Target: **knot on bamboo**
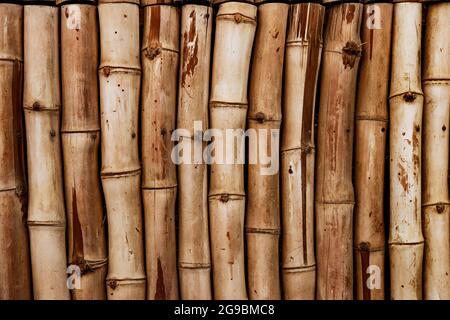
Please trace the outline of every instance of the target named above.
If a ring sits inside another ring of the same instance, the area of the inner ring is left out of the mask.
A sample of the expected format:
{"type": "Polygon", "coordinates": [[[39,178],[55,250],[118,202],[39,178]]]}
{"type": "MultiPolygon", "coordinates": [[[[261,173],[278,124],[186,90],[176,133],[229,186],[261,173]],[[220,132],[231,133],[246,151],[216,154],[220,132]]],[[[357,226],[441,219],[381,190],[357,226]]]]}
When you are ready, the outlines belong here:
{"type": "Polygon", "coordinates": [[[414,92],[408,92],[403,95],[403,98],[406,103],[407,102],[411,102],[415,101],[415,100],[417,96],[414,92]]]}
{"type": "Polygon", "coordinates": [[[229,201],[230,197],[228,194],[223,194],[221,195],[220,196],[220,201],[225,203],[229,201]]]}
{"type": "Polygon", "coordinates": [[[438,214],[440,214],[444,212],[445,208],[445,206],[441,204],[439,205],[437,205],[436,208],[438,214]]]}
{"type": "Polygon", "coordinates": [[[108,77],[109,76],[111,72],[111,68],[107,66],[103,68],[103,73],[105,77],[108,77]]]}
{"type": "Polygon", "coordinates": [[[239,24],[242,20],[242,15],[240,13],[236,13],[235,12],[234,17],[235,22],[239,24]]]}
{"type": "Polygon", "coordinates": [[[145,57],[146,57],[151,60],[155,59],[157,56],[161,54],[161,48],[146,48],[145,50],[144,48],[144,53],[145,57]]]}
{"type": "Polygon", "coordinates": [[[348,41],[342,50],[343,62],[346,70],[347,67],[351,68],[350,69],[354,67],[357,58],[361,56],[362,52],[361,45],[353,41],[348,41]]]}
{"type": "Polygon", "coordinates": [[[264,123],[264,122],[266,119],[266,117],[264,113],[260,112],[259,112],[255,114],[255,118],[258,123],[264,123]]]}
{"type": "Polygon", "coordinates": [[[107,284],[112,290],[115,290],[116,289],[118,285],[118,281],[115,279],[111,279],[113,280],[109,280],[108,279],[107,284]]]}

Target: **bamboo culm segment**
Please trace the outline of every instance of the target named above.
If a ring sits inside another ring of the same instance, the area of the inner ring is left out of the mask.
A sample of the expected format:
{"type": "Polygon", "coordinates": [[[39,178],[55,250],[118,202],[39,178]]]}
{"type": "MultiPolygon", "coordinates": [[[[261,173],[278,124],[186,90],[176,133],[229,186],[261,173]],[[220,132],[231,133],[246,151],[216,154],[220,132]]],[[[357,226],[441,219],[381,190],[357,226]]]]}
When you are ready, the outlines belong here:
{"type": "Polygon", "coordinates": [[[369,4],[364,6],[362,29],[362,42],[364,43],[359,74],[359,84],[357,97],[355,133],[355,196],[356,200],[355,209],[355,237],[354,241],[355,253],[355,276],[356,298],[360,300],[384,300],[384,272],[385,250],[384,207],[383,195],[384,191],[385,154],[388,116],[388,94],[393,4],[377,3],[379,14],[372,17],[374,4],[369,4]]]}
{"type": "Polygon", "coordinates": [[[139,39],[139,5],[128,3],[102,3],[98,5],[100,32],[101,60],[99,71],[101,122],[101,137],[102,165],[101,174],[108,220],[109,255],[107,281],[107,299],[145,299],[146,287],[142,215],[140,191],[141,174],[138,147],[138,129],[140,78],[139,39]]]}
{"type": "MultiPolygon", "coordinates": [[[[180,298],[191,300],[212,299],[211,282],[211,263],[209,237],[207,190],[207,166],[201,161],[190,164],[179,164],[178,169],[178,185],[179,245],[178,264],[180,287],[180,298]]],[[[204,142],[194,139],[194,121],[201,121],[204,131],[208,126],[208,111],[211,41],[213,17],[212,7],[203,5],[182,5],[181,14],[181,44],[178,106],[177,119],[177,127],[187,129],[189,134],[180,138],[179,145],[193,150],[197,147],[204,149],[204,142]]]]}
{"type": "Polygon", "coordinates": [[[142,193],[145,217],[146,260],[147,276],[147,298],[159,300],[178,299],[178,286],[175,220],[175,206],[177,189],[176,168],[171,158],[173,143],[171,136],[176,124],[177,85],[179,50],[179,22],[180,18],[179,9],[173,6],[159,4],[144,7],[144,26],[141,56],[143,71],[142,94],[142,154],[143,170],[142,193]]]}
{"type": "Polygon", "coordinates": [[[450,213],[448,183],[449,130],[450,98],[450,33],[448,25],[450,18],[450,3],[440,3],[428,5],[426,25],[423,85],[424,97],[424,116],[423,125],[424,129],[423,156],[423,189],[422,193],[423,227],[425,241],[424,260],[424,283],[423,298],[429,300],[441,299],[446,300],[450,299],[450,259],[449,236],[450,228],[449,217],[450,213]]]}
{"type": "Polygon", "coordinates": [[[306,3],[290,5],[286,42],[283,103],[283,122],[281,146],[281,177],[282,211],[282,257],[281,262],[284,299],[306,299],[311,300],[315,298],[316,266],[314,247],[314,161],[315,154],[314,133],[314,120],[316,91],[323,44],[322,36],[325,8],[318,4],[306,3]]]}
{"type": "Polygon", "coordinates": [[[389,238],[391,299],[422,299],[422,275],[423,243],[421,215],[421,142],[423,97],[421,85],[421,71],[420,58],[422,18],[422,5],[418,3],[395,3],[394,8],[392,51],[392,68],[391,73],[390,100],[390,231],[389,238]]]}
{"type": "Polygon", "coordinates": [[[353,299],[353,218],[354,196],[352,181],[352,162],[354,111],[357,75],[361,48],[360,33],[360,28],[363,6],[358,3],[335,4],[330,9],[325,33],[322,69],[318,132],[318,146],[316,180],[316,231],[317,265],[317,299],[353,299]]]}
{"type": "Polygon", "coordinates": [[[28,219],[34,299],[70,299],[70,294],[66,284],[66,264],[65,209],[64,202],[60,137],[60,97],[58,31],[58,14],[59,8],[50,6],[25,5],[24,10],[24,92],[23,103],[25,116],[28,164],[29,205],[28,210],[28,219]]]}
{"type": "MultiPolygon", "coordinates": [[[[228,2],[220,5],[216,18],[216,23],[210,99],[210,113],[211,127],[216,129],[222,133],[222,138],[216,136],[217,145],[225,145],[225,129],[245,129],[247,106],[247,87],[251,54],[256,27],[256,7],[248,3],[228,2]]],[[[245,199],[243,165],[237,163],[237,151],[233,156],[235,162],[231,164],[211,164],[209,198],[210,229],[213,272],[214,299],[247,299],[245,275],[244,238],[245,199]]],[[[237,145],[235,150],[242,150],[244,141],[237,139],[237,145]]]]}
{"type": "Polygon", "coordinates": [[[106,296],[105,281],[107,262],[106,241],[103,220],[103,211],[99,177],[98,158],[100,135],[97,70],[98,62],[98,39],[97,6],[88,4],[70,4],[61,6],[61,59],[62,93],[63,106],[62,111],[62,127],[61,131],[63,152],[64,168],[65,195],[68,226],[68,265],[76,265],[81,269],[80,289],[72,291],[72,298],[78,300],[104,300],[106,296]]]}
{"type": "Polygon", "coordinates": [[[23,53],[23,6],[12,4],[0,4],[0,41],[2,45],[0,52],[0,186],[0,300],[22,300],[31,298],[31,282],[28,237],[26,225],[27,195],[26,173],[24,153],[24,137],[22,107],[23,53]]]}
{"type": "MultiPolygon", "coordinates": [[[[256,131],[259,140],[264,135],[267,142],[266,151],[271,152],[273,143],[278,147],[281,118],[281,106],[284,52],[288,11],[289,5],[284,3],[269,3],[260,5],[257,10],[258,20],[253,53],[249,89],[248,128],[256,131]]],[[[249,298],[253,300],[267,300],[280,299],[279,254],[280,220],[279,173],[265,175],[262,170],[266,167],[277,165],[273,163],[263,164],[259,158],[257,164],[248,164],[248,194],[246,224],[248,289],[249,298]]],[[[249,146],[255,154],[263,145],[260,140],[254,145],[249,146]]]]}

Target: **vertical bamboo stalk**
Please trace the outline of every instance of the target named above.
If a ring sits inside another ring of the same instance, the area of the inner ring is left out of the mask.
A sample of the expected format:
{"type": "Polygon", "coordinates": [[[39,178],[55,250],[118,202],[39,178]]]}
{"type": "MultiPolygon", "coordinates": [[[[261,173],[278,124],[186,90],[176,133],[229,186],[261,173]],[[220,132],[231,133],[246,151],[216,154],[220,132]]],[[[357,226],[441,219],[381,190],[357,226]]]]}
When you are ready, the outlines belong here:
{"type": "MultiPolygon", "coordinates": [[[[281,120],[281,101],[284,52],[288,11],[289,5],[285,3],[264,3],[260,0],[257,11],[258,19],[252,61],[249,89],[249,108],[247,117],[249,130],[254,130],[257,137],[254,145],[249,146],[251,152],[257,154],[263,146],[260,139],[268,140],[266,150],[273,160],[272,145],[278,146],[281,120]]],[[[275,163],[261,163],[262,158],[257,158],[257,163],[248,165],[248,194],[246,224],[248,293],[250,299],[257,300],[280,299],[279,254],[280,219],[278,157],[275,163]],[[263,171],[275,166],[277,171],[265,173],[263,171]]]]}
{"type": "Polygon", "coordinates": [[[23,6],[18,4],[0,3],[0,10],[0,143],[0,292],[0,300],[9,299],[31,299],[30,261],[27,230],[26,225],[27,195],[25,159],[24,154],[24,137],[22,109],[23,50],[23,6]]]}
{"type": "Polygon", "coordinates": [[[281,146],[282,233],[282,267],[283,295],[284,299],[306,299],[311,300],[315,298],[316,276],[316,267],[314,241],[314,162],[315,155],[314,126],[315,101],[318,77],[322,52],[322,37],[325,7],[314,3],[302,3],[290,5],[286,44],[286,50],[284,80],[283,127],[281,146]]]}
{"type": "MultiPolygon", "coordinates": [[[[212,299],[211,282],[211,263],[209,237],[207,193],[207,166],[200,158],[200,161],[178,165],[178,184],[179,243],[178,266],[180,281],[180,295],[182,299],[212,299]]],[[[194,131],[194,121],[201,121],[202,130],[206,130],[208,126],[208,108],[212,23],[212,8],[208,2],[200,4],[191,4],[191,1],[184,1],[181,11],[181,41],[179,88],[177,123],[177,127],[188,130],[189,136],[182,136],[179,143],[181,147],[188,146],[193,152],[197,148],[203,151],[204,141],[196,139],[198,133],[194,131]]]]}
{"type": "Polygon", "coordinates": [[[426,25],[423,85],[425,103],[424,108],[424,117],[423,175],[423,229],[425,240],[424,289],[423,293],[424,299],[450,299],[450,260],[449,235],[450,229],[449,216],[450,208],[447,176],[448,175],[449,137],[450,92],[450,31],[449,27],[450,15],[450,3],[433,3],[428,6],[426,25]]]}
{"type": "MultiPolygon", "coordinates": [[[[233,144],[237,140],[234,150],[241,151],[245,145],[242,138],[224,141],[226,129],[245,129],[247,106],[247,85],[252,48],[256,27],[256,7],[250,4],[235,2],[228,2],[220,5],[216,18],[216,25],[212,72],[210,103],[210,113],[211,127],[222,134],[214,137],[217,145],[233,144]]],[[[233,163],[222,164],[216,163],[211,164],[209,199],[214,295],[214,299],[247,299],[245,276],[244,243],[245,195],[244,185],[243,164],[237,163],[238,158],[237,153],[225,156],[232,158],[233,163]]]]}
{"type": "Polygon", "coordinates": [[[422,3],[394,3],[393,37],[392,46],[392,63],[390,97],[390,233],[389,238],[391,299],[422,299],[422,275],[423,243],[421,215],[421,141],[423,98],[421,83],[421,51],[422,3]]]}
{"type": "Polygon", "coordinates": [[[28,216],[34,299],[71,299],[66,283],[65,209],[64,204],[60,136],[60,110],[61,106],[60,97],[58,34],[58,8],[54,6],[54,2],[49,1],[42,5],[26,4],[24,8],[24,96],[23,100],[26,128],[28,168],[29,199],[28,216]]]}
{"type": "Polygon", "coordinates": [[[387,106],[389,78],[392,19],[393,5],[388,3],[376,3],[374,4],[365,4],[362,25],[362,42],[364,43],[359,74],[359,83],[356,108],[355,141],[355,234],[354,244],[355,250],[355,276],[356,298],[360,300],[384,300],[384,292],[385,235],[384,226],[384,203],[383,199],[384,187],[385,156],[388,113],[387,106]]]}
{"type": "Polygon", "coordinates": [[[160,300],[171,299],[178,299],[178,282],[176,252],[175,210],[177,189],[176,168],[171,159],[171,152],[174,145],[170,135],[175,128],[176,120],[178,63],[179,55],[179,9],[172,5],[160,4],[153,0],[142,1],[144,12],[144,26],[141,56],[143,71],[142,94],[142,154],[143,170],[142,193],[145,217],[146,260],[147,274],[147,298],[160,300]]]}
{"type": "Polygon", "coordinates": [[[329,10],[328,21],[325,33],[324,49],[322,69],[318,133],[318,146],[316,180],[316,233],[317,263],[317,299],[353,299],[353,218],[354,196],[352,181],[352,162],[354,110],[357,76],[361,46],[359,33],[363,6],[358,3],[334,4],[329,10]]]}
{"type": "Polygon", "coordinates": [[[139,190],[141,177],[141,171],[138,150],[138,128],[140,81],[139,38],[139,1],[100,0],[98,7],[100,31],[101,61],[99,68],[100,102],[101,113],[102,163],[101,175],[108,220],[109,258],[107,280],[107,299],[145,299],[146,286],[141,199],[139,190]]]}
{"type": "Polygon", "coordinates": [[[62,97],[63,102],[62,115],[62,138],[64,169],[65,195],[68,225],[69,265],[77,265],[81,270],[80,289],[72,291],[72,298],[77,299],[105,299],[105,281],[107,261],[106,242],[103,220],[103,211],[101,195],[98,162],[98,156],[100,137],[97,70],[98,62],[98,39],[97,8],[95,3],[67,3],[67,1],[57,1],[61,6],[61,53],[62,97]]]}

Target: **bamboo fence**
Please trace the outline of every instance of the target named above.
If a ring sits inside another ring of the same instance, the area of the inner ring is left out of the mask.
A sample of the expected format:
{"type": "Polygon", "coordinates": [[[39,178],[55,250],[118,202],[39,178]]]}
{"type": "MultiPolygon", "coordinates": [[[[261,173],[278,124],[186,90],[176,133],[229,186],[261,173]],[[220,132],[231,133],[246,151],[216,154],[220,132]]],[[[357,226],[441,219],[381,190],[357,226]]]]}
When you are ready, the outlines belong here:
{"type": "Polygon", "coordinates": [[[449,129],[450,125],[450,2],[437,0],[354,1],[240,0],[9,0],[0,2],[0,300],[98,300],[113,299],[186,300],[281,300],[387,300],[450,299],[449,129]]]}

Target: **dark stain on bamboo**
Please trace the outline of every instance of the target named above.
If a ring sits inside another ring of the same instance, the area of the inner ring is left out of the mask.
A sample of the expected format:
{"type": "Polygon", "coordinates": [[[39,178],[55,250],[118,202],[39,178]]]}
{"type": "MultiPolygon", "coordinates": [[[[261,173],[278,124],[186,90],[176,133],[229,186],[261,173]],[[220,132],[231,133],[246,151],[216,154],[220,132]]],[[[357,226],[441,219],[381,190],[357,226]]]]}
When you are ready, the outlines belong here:
{"type": "Polygon", "coordinates": [[[79,219],[77,204],[77,196],[75,187],[72,187],[72,216],[73,232],[72,236],[73,238],[72,259],[72,263],[74,263],[81,267],[84,272],[84,253],[83,238],[81,225],[79,219]]]}
{"type": "Polygon", "coordinates": [[[23,73],[23,66],[21,62],[16,59],[13,64],[12,87],[13,128],[14,138],[14,164],[15,172],[16,194],[19,198],[21,205],[22,221],[25,225],[27,221],[27,208],[28,202],[27,193],[25,156],[24,137],[24,124],[22,110],[22,95],[23,73]]]}
{"type": "Polygon", "coordinates": [[[196,12],[197,11],[193,10],[190,15],[191,20],[190,21],[189,32],[183,34],[183,55],[182,76],[181,83],[182,87],[185,87],[185,80],[187,75],[192,76],[199,61],[197,56],[198,54],[198,39],[196,36],[196,12]],[[188,43],[192,43],[194,40],[194,47],[193,51],[189,50],[188,43]]]}
{"type": "Polygon", "coordinates": [[[166,295],[164,281],[164,275],[162,267],[160,258],[158,256],[157,263],[157,277],[156,288],[155,297],[154,295],[155,300],[164,300],[166,299],[166,295]]]}
{"type": "Polygon", "coordinates": [[[362,282],[363,300],[371,300],[371,292],[367,285],[367,280],[368,282],[369,276],[367,270],[370,264],[369,259],[370,261],[370,244],[365,242],[362,242],[359,247],[361,263],[361,272],[362,282]]]}
{"type": "Polygon", "coordinates": [[[150,21],[149,42],[150,48],[154,48],[159,47],[159,40],[161,24],[161,10],[160,6],[152,6],[150,9],[150,15],[151,13],[150,21]]]}
{"type": "MultiPolygon", "coordinates": [[[[345,19],[348,24],[352,22],[354,18],[355,9],[355,5],[352,4],[348,6],[348,10],[347,10],[345,19]]],[[[345,11],[345,7],[343,7],[344,9],[345,11]]]]}

